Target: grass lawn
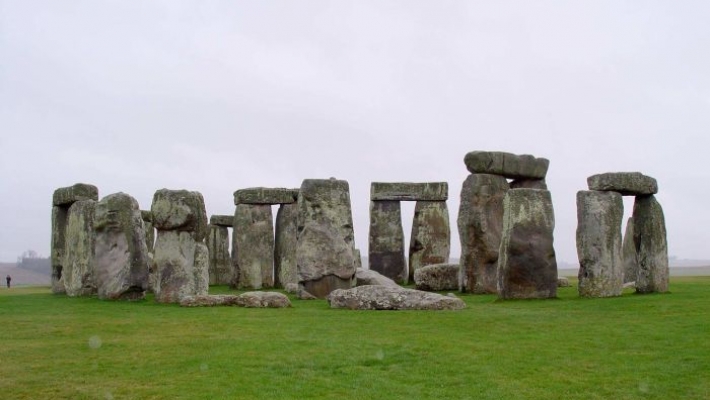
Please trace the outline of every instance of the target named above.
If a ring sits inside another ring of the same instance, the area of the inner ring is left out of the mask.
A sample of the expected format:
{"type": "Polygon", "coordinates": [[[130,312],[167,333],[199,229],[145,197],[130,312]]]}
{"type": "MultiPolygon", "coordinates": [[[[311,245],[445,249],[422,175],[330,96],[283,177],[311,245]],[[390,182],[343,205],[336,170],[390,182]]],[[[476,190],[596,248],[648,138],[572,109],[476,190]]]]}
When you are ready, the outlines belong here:
{"type": "MultiPolygon", "coordinates": [[[[0,289],[0,399],[386,399],[710,399],[710,277],[672,278],[671,293],[662,295],[635,295],[629,291],[621,297],[608,299],[584,299],[577,297],[576,287],[559,289],[559,300],[497,301],[495,296],[461,295],[469,307],[462,311],[357,311],[329,309],[326,301],[293,301],[293,309],[189,308],[154,303],[151,299],[136,303],[112,302],[52,295],[46,287],[0,289]]],[[[212,287],[213,294],[230,292],[224,287],[212,287]]]]}

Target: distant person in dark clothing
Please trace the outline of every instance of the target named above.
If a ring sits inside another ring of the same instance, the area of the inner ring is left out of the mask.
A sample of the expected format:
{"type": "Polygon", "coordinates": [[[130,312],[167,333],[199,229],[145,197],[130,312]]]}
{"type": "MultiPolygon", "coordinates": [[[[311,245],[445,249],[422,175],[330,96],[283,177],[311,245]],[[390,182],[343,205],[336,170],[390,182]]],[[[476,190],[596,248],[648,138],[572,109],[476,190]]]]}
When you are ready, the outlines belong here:
{"type": "Polygon", "coordinates": [[[10,288],[11,284],[11,277],[12,276],[8,275],[6,277],[7,288],[10,288]]]}

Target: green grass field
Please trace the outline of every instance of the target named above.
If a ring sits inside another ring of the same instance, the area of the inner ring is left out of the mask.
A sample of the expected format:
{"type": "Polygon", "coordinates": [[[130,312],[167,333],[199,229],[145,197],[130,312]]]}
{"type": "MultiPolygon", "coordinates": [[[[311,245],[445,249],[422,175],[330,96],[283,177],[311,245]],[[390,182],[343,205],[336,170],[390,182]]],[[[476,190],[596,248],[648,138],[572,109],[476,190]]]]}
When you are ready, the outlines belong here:
{"type": "MultiPolygon", "coordinates": [[[[157,304],[150,299],[139,303],[106,302],[91,298],[73,298],[51,295],[47,287],[0,289],[0,399],[384,399],[710,399],[710,277],[672,279],[669,295],[635,295],[630,292],[613,299],[580,299],[575,288],[561,288],[558,300],[496,301],[495,296],[462,295],[469,307],[462,311],[354,311],[329,309],[326,301],[293,301],[293,309],[191,308],[157,304]]],[[[211,292],[229,292],[220,286],[211,292]]]]}

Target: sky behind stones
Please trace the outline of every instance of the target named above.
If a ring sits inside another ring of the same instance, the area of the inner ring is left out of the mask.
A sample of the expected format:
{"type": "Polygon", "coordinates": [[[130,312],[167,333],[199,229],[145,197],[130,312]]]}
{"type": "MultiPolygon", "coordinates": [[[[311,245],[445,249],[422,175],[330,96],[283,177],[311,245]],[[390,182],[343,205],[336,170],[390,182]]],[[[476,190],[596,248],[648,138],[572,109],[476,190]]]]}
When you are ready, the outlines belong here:
{"type": "MultiPolygon", "coordinates": [[[[613,171],[639,171],[658,179],[668,229],[669,253],[680,258],[709,259],[710,226],[707,154],[710,135],[710,1],[493,1],[261,1],[0,1],[0,210],[0,261],[13,261],[27,248],[49,256],[51,199],[54,189],[82,181],[99,186],[100,197],[120,191],[133,195],[144,209],[149,209],[154,191],[161,188],[198,190],[205,196],[208,214],[233,214],[233,190],[255,186],[298,187],[303,179],[336,177],[350,182],[357,245],[366,255],[370,181],[448,181],[453,258],[460,254],[456,224],[461,185],[468,174],[462,159],[469,150],[499,150],[551,159],[548,180],[556,215],[555,245],[559,261],[575,262],[576,191],[585,189],[588,175],[613,171]]],[[[409,238],[414,204],[403,206],[405,237],[409,238]]],[[[630,216],[632,201],[625,200],[626,214],[630,216]]]]}

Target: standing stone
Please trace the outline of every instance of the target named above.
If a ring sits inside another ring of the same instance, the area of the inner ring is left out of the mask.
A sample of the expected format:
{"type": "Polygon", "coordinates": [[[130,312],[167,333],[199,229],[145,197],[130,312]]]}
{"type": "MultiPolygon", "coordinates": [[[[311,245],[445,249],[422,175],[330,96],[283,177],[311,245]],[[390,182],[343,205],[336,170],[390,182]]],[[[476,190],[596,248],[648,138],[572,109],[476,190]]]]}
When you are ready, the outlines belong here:
{"type": "Polygon", "coordinates": [[[95,243],[94,220],[96,201],[92,200],[81,200],[72,204],[69,208],[66,221],[65,240],[65,246],[62,263],[63,269],[63,283],[66,294],[73,297],[78,296],[90,296],[96,292],[96,286],[94,282],[94,247],[95,243]]]}
{"type": "Polygon", "coordinates": [[[51,266],[52,270],[51,275],[51,289],[53,294],[65,294],[66,292],[63,281],[63,264],[65,245],[65,235],[68,209],[60,206],[52,206],[52,219],[51,224],[52,228],[51,243],[51,266]]]}
{"type": "Polygon", "coordinates": [[[622,257],[624,281],[625,284],[636,281],[638,270],[638,265],[636,251],[634,244],[633,223],[633,218],[630,217],[627,221],[626,228],[622,244],[622,257]]]}
{"type": "Polygon", "coordinates": [[[155,298],[158,302],[178,303],[182,297],[189,295],[194,296],[207,294],[209,280],[208,273],[208,251],[206,246],[203,242],[207,234],[207,217],[202,195],[198,192],[179,190],[160,189],[154,195],[151,210],[153,215],[154,225],[158,232],[154,252],[154,265],[156,269],[155,298]]]}
{"type": "Polygon", "coordinates": [[[271,288],[274,284],[273,272],[274,262],[274,232],[271,205],[253,204],[243,204],[237,205],[235,213],[233,233],[236,247],[232,250],[236,253],[236,264],[239,275],[238,287],[252,289],[271,288]]]}
{"type": "Polygon", "coordinates": [[[577,196],[577,216],[578,222],[576,236],[578,257],[580,262],[578,290],[581,297],[608,297],[621,295],[623,287],[623,270],[621,248],[622,243],[621,232],[621,224],[623,216],[623,202],[621,194],[614,192],[586,191],[578,191],[577,196]]]}
{"type": "Polygon", "coordinates": [[[369,269],[375,271],[400,284],[405,282],[407,275],[404,251],[404,236],[401,217],[401,206],[399,201],[370,201],[369,257],[368,255],[369,269]]]}
{"type": "Polygon", "coordinates": [[[348,181],[332,179],[327,180],[307,179],[302,183],[298,199],[298,228],[297,251],[297,266],[300,288],[317,297],[323,298],[336,289],[346,289],[352,286],[356,270],[354,256],[354,234],[348,181]]]}
{"type": "Polygon", "coordinates": [[[137,202],[134,198],[124,193],[115,193],[107,196],[97,203],[95,215],[95,230],[96,234],[95,257],[96,261],[95,272],[95,278],[99,298],[114,300],[136,300],[144,298],[148,285],[148,253],[145,240],[145,235],[141,213],[137,202]]]}
{"type": "Polygon", "coordinates": [[[281,204],[277,212],[275,227],[274,262],[274,269],[275,287],[285,288],[289,284],[298,284],[298,278],[296,256],[298,215],[298,206],[295,204],[281,204]]]}
{"type": "Polygon", "coordinates": [[[142,210],[141,213],[144,225],[146,245],[149,253],[153,253],[155,238],[155,230],[153,226],[153,220],[151,211],[142,210]]]}
{"type": "Polygon", "coordinates": [[[513,189],[508,191],[504,199],[503,232],[500,247],[498,278],[498,297],[504,299],[543,298],[556,298],[557,282],[557,266],[553,244],[554,214],[550,192],[545,190],[527,189],[513,189]]]}
{"type": "Polygon", "coordinates": [[[458,220],[458,226],[462,252],[460,261],[461,267],[460,290],[464,292],[497,294],[497,269],[503,225],[503,200],[509,189],[507,180],[501,176],[486,174],[470,174],[463,183],[458,220]]]}
{"type": "Polygon", "coordinates": [[[356,269],[361,269],[362,267],[362,258],[360,249],[356,248],[354,249],[355,265],[356,269]]]}
{"type": "Polygon", "coordinates": [[[414,282],[414,274],[417,269],[427,265],[448,263],[450,251],[450,229],[448,209],[445,201],[417,201],[415,206],[414,217],[410,242],[408,262],[409,264],[409,282],[414,282]]]}
{"type": "Polygon", "coordinates": [[[209,285],[229,285],[232,279],[232,270],[229,249],[229,236],[227,227],[209,224],[209,233],[207,239],[207,246],[209,254],[209,285]]]}
{"type": "Polygon", "coordinates": [[[509,185],[511,189],[517,189],[522,188],[535,189],[548,190],[547,185],[545,179],[518,179],[511,181],[509,185]]]}
{"type": "Polygon", "coordinates": [[[633,222],[633,231],[634,243],[637,255],[638,268],[636,282],[636,293],[668,292],[669,268],[666,230],[664,214],[661,206],[653,195],[636,197],[632,216],[633,222]]]}

